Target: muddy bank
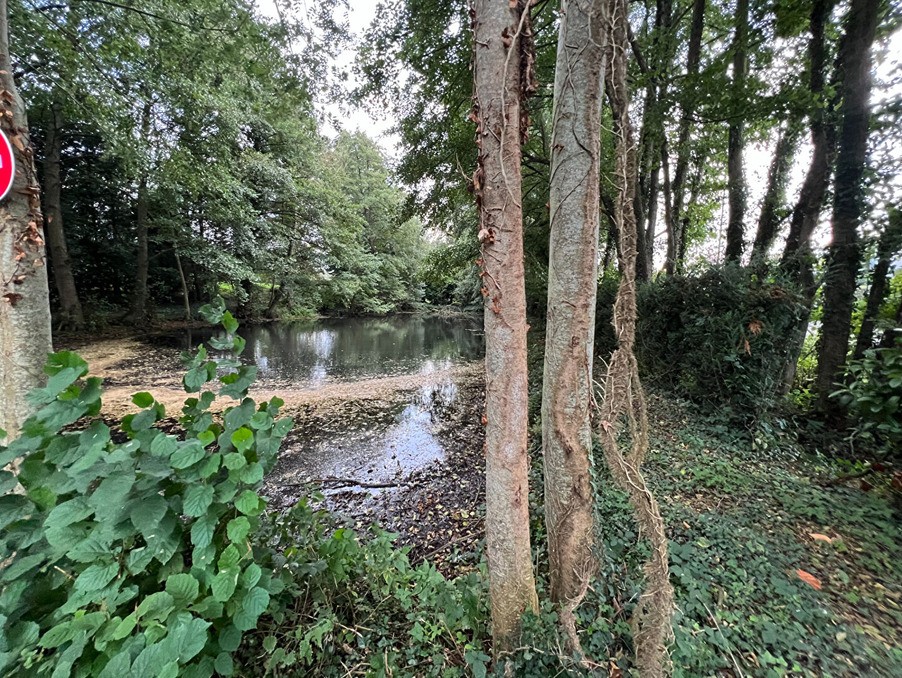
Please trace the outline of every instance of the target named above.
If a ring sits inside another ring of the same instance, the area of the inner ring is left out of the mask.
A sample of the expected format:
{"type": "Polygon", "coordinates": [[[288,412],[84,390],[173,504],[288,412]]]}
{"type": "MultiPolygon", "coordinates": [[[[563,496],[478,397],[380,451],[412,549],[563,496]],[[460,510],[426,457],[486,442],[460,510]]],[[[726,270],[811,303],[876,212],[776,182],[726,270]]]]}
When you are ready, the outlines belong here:
{"type": "MultiPolygon", "coordinates": [[[[484,390],[481,362],[467,362],[421,373],[328,382],[313,386],[285,387],[285,380],[261,375],[250,394],[259,402],[277,395],[285,401],[284,413],[296,422],[283,444],[278,464],[265,482],[264,492],[275,509],[285,509],[316,490],[325,493],[327,506],[359,529],[374,523],[398,535],[398,545],[410,546],[412,560],[432,559],[445,574],[456,574],[474,566],[474,552],[482,536],[482,507],[484,502],[482,417],[484,390]]],[[[91,374],[104,379],[103,415],[112,420],[139,409],[130,402],[134,392],[149,391],[176,418],[187,394],[181,386],[182,366],[179,349],[164,340],[117,337],[65,347],[77,350],[89,364],[91,374]]],[[[223,398],[213,408],[225,408],[234,401],[223,398]]]]}

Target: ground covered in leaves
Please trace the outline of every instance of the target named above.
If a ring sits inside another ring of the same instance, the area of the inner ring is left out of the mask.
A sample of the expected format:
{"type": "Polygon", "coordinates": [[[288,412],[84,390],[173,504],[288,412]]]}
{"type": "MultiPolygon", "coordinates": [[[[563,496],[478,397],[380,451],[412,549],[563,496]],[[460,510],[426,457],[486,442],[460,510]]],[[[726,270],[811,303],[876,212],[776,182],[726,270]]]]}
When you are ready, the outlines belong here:
{"type": "MultiPolygon", "coordinates": [[[[833,482],[844,470],[839,460],[799,448],[788,422],[746,429],[658,391],[649,398],[652,444],[645,470],[667,521],[672,579],[677,592],[672,661],[676,676],[902,676],[902,537],[898,499],[870,481],[833,482]]],[[[323,503],[361,533],[374,522],[398,535],[395,543],[408,548],[411,562],[432,561],[446,577],[480,571],[484,506],[482,409],[483,385],[477,365],[455,371],[456,395],[451,405],[431,410],[432,428],[444,455],[407,473],[318,477],[306,475],[290,457],[312,440],[339,437],[351,446],[385,424],[386,413],[407,403],[423,384],[415,377],[395,377],[332,385],[315,392],[280,393],[296,423],[282,453],[285,461],[266,482],[273,509],[286,510],[302,497],[323,493],[323,503]]],[[[630,675],[629,617],[640,590],[643,545],[623,496],[613,489],[604,467],[596,469],[602,573],[580,611],[583,648],[606,675],[630,675]]],[[[157,344],[119,338],[83,346],[82,353],[112,388],[105,397],[108,416],[120,416],[131,407],[127,396],[138,390],[161,391],[175,403],[180,402],[178,351],[157,344]]],[[[523,650],[511,660],[517,676],[542,676],[581,671],[556,653],[553,612],[546,605],[538,618],[527,622],[523,650]]],[[[532,434],[535,471],[530,499],[533,506],[540,587],[547,577],[541,514],[540,435],[532,434]]],[[[262,382],[258,397],[271,390],[262,382]]]]}

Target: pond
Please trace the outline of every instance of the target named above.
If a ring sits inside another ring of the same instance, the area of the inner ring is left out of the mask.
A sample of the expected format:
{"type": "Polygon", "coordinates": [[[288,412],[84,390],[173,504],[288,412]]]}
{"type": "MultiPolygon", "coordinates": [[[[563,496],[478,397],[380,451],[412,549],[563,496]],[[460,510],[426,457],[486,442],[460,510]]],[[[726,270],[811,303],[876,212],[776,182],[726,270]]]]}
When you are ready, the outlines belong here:
{"type": "MultiPolygon", "coordinates": [[[[446,457],[452,420],[459,404],[462,369],[482,358],[484,342],[480,319],[469,316],[449,318],[413,315],[384,318],[334,318],[308,322],[276,323],[243,326],[238,332],[248,341],[242,358],[259,368],[259,383],[269,391],[327,391],[338,395],[329,402],[300,413],[270,481],[275,488],[321,479],[357,480],[371,486],[397,479],[446,457]]],[[[188,340],[193,343],[202,339],[195,334],[188,340]]]]}
{"type": "MultiPolygon", "coordinates": [[[[412,315],[383,318],[328,318],[307,322],[278,322],[240,327],[239,332],[247,341],[243,357],[258,367],[260,379],[269,384],[297,388],[314,388],[334,381],[353,381],[378,377],[409,375],[426,375],[481,358],[484,350],[484,340],[480,318],[471,316],[458,316],[451,318],[412,315]]],[[[185,335],[188,343],[195,345],[210,335],[195,332],[185,335]]]]}

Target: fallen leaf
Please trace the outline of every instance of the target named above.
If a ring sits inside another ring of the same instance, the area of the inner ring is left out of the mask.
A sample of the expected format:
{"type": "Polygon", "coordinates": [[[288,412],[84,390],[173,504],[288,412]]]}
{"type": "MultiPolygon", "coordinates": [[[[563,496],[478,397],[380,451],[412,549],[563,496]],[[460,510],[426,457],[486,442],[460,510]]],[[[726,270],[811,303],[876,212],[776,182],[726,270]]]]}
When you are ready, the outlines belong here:
{"type": "Polygon", "coordinates": [[[826,535],[818,533],[809,533],[811,538],[816,541],[821,541],[825,542],[829,544],[833,542],[832,538],[826,535]]]}
{"type": "Polygon", "coordinates": [[[803,581],[811,586],[815,589],[818,590],[822,589],[822,585],[819,579],[810,573],[806,571],[801,569],[797,569],[796,572],[797,576],[803,581]]]}

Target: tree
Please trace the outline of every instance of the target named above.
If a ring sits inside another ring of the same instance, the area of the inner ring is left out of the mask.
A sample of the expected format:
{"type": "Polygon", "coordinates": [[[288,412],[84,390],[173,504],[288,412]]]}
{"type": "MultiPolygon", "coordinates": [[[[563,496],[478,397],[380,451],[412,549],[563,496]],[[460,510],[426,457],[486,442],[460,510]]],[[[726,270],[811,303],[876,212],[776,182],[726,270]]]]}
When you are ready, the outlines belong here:
{"type": "Polygon", "coordinates": [[[0,348],[2,360],[0,368],[0,427],[13,439],[31,410],[25,395],[44,381],[43,368],[51,348],[51,324],[40,195],[33,158],[33,152],[24,105],[17,91],[9,50],[9,33],[7,1],[0,0],[0,124],[0,128],[10,141],[13,148],[16,172],[11,192],[0,202],[0,279],[4,288],[0,305],[0,348]]]}
{"type": "Polygon", "coordinates": [[[50,250],[53,275],[59,297],[60,311],[60,320],[59,327],[75,331],[80,330],[84,325],[84,317],[80,300],[76,286],[66,240],[61,203],[61,161],[63,125],[63,107],[59,100],[55,99],[51,103],[46,125],[43,169],[44,175],[44,204],[46,216],[45,229],[50,250]]]}
{"type": "Polygon", "coordinates": [[[822,329],[818,353],[817,384],[820,408],[837,415],[836,404],[830,397],[836,382],[841,379],[849,348],[852,309],[860,260],[859,227],[864,211],[863,189],[862,182],[865,169],[870,118],[869,100],[871,88],[871,48],[875,37],[880,5],[879,0],[852,0],[846,22],[846,30],[838,59],[842,89],[841,126],[838,143],[832,222],[832,240],[829,250],[824,290],[822,329]]]}
{"type": "Polygon", "coordinates": [[[604,0],[565,0],[562,5],[555,82],[551,161],[550,214],[551,225],[548,272],[548,300],[542,402],[542,423],[546,519],[552,601],[558,606],[561,622],[572,652],[581,654],[573,612],[585,595],[596,564],[593,552],[593,509],[590,407],[593,400],[592,364],[598,268],[600,140],[604,66],[604,0]]]}
{"type": "Polygon", "coordinates": [[[734,38],[732,48],[732,81],[733,111],[729,122],[728,161],[728,193],[729,211],[727,228],[725,260],[738,262],[743,252],[746,208],[746,184],[743,163],[745,116],[743,109],[746,95],[746,77],[748,66],[749,0],[737,0],[736,6],[734,38]]]}
{"type": "Polygon", "coordinates": [[[863,317],[856,341],[854,353],[854,358],[859,359],[863,357],[866,350],[872,348],[874,340],[874,332],[880,311],[885,299],[888,289],[888,275],[893,259],[902,249],[902,211],[896,208],[890,208],[883,230],[877,243],[876,261],[871,277],[871,281],[863,317]]]}
{"type": "Polygon", "coordinates": [[[633,614],[632,626],[637,668],[642,678],[655,678],[666,674],[667,654],[666,647],[672,635],[673,590],[669,580],[668,543],[657,502],[645,483],[641,466],[648,449],[648,431],[647,410],[634,350],[637,314],[636,272],[637,246],[634,200],[636,166],[637,160],[629,113],[629,93],[627,83],[628,16],[627,0],[612,0],[607,23],[609,34],[606,50],[608,92],[613,112],[616,143],[615,170],[617,196],[614,207],[620,240],[620,266],[621,278],[613,311],[613,323],[618,345],[608,364],[598,432],[607,464],[616,483],[629,497],[641,531],[650,543],[651,553],[645,567],[646,587],[633,614]]]}
{"type": "Polygon", "coordinates": [[[474,108],[472,116],[477,126],[478,164],[472,180],[479,213],[486,345],[486,541],[493,635],[496,653],[511,649],[517,640],[522,613],[538,608],[532,562],[529,526],[527,423],[526,306],[523,255],[523,220],[521,202],[521,144],[526,128],[522,101],[534,87],[531,75],[531,33],[528,0],[474,0],[472,18],[474,41],[474,108]]]}

